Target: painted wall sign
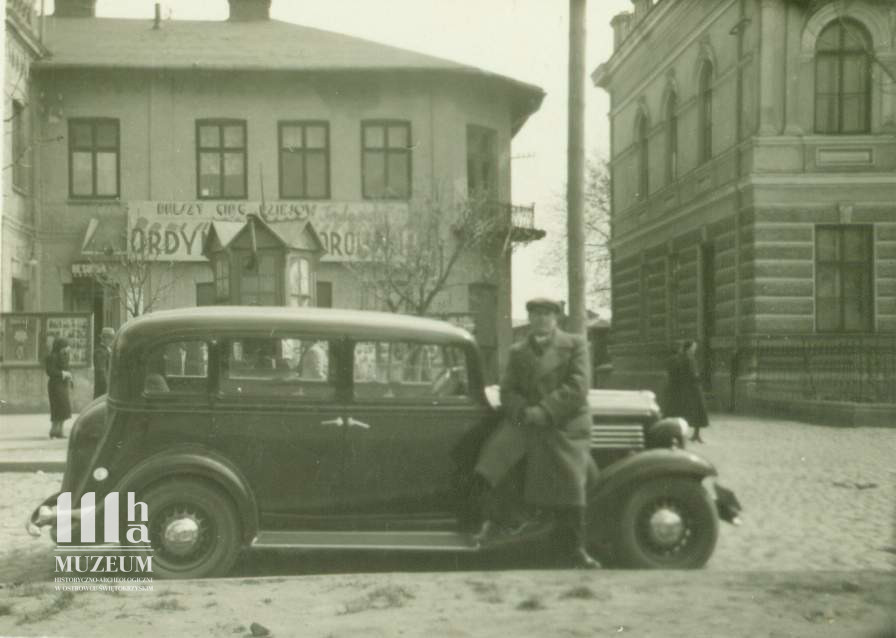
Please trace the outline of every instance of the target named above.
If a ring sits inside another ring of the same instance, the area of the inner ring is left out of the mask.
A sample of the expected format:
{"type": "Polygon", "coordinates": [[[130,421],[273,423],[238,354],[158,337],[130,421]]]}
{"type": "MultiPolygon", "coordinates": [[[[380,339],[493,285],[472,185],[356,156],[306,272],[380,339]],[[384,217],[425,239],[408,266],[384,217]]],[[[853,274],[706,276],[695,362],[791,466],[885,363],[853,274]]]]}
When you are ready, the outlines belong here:
{"type": "Polygon", "coordinates": [[[372,234],[372,224],[382,215],[388,216],[390,223],[398,227],[404,226],[407,219],[407,203],[357,202],[267,202],[263,205],[259,202],[173,201],[137,201],[128,203],[128,248],[130,252],[163,261],[205,261],[201,251],[211,221],[242,221],[251,213],[257,214],[269,224],[311,222],[327,249],[322,261],[347,261],[365,258],[372,234]]]}
{"type": "Polygon", "coordinates": [[[51,351],[53,342],[58,337],[65,337],[68,341],[70,348],[70,364],[74,367],[80,367],[89,365],[91,361],[91,317],[83,315],[55,316],[46,317],[45,330],[46,348],[47,352],[51,351]]]}

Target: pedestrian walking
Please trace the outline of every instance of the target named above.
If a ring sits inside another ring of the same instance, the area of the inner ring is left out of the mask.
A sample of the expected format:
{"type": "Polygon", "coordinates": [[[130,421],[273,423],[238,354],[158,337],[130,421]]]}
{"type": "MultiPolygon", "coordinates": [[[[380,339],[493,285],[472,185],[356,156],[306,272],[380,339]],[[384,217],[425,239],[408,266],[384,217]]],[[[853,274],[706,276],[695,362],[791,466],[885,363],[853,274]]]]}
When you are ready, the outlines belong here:
{"type": "Polygon", "coordinates": [[[51,428],[49,434],[49,438],[64,438],[63,427],[66,420],[71,417],[71,409],[70,390],[73,383],[72,375],[69,369],[69,343],[64,337],[57,337],[53,342],[50,354],[46,357],[45,368],[48,378],[47,386],[50,409],[51,428]]]}
{"type": "Polygon", "coordinates": [[[664,406],[665,416],[684,418],[693,431],[691,441],[704,443],[699,431],[709,426],[708,416],[696,360],[696,353],[697,345],[695,341],[687,340],[682,343],[678,352],[670,359],[667,371],[668,379],[665,391],[664,406]]]}
{"type": "Polygon", "coordinates": [[[104,395],[108,392],[109,373],[112,351],[111,347],[116,333],[112,327],[104,327],[101,333],[99,345],[95,348],[93,356],[94,370],[94,398],[104,395]]]}
{"type": "MultiPolygon", "coordinates": [[[[484,446],[476,467],[477,481],[495,487],[521,458],[525,456],[524,498],[528,504],[553,512],[558,546],[570,567],[595,568],[600,566],[587,552],[585,523],[586,483],[589,473],[594,471],[589,442],[591,421],[587,398],[589,386],[589,361],[587,345],[583,337],[563,332],[556,326],[562,311],[560,303],[552,299],[536,298],[527,303],[530,327],[530,337],[511,348],[506,371],[501,383],[501,401],[504,420],[484,446]]],[[[488,540],[488,522],[479,536],[488,540]]]]}

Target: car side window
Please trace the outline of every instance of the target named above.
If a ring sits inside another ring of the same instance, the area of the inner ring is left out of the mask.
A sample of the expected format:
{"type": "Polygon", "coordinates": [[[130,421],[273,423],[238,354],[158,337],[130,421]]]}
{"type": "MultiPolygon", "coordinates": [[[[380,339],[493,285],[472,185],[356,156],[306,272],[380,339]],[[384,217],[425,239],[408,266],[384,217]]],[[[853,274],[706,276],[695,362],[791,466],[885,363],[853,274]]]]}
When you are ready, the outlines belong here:
{"type": "Polygon", "coordinates": [[[205,394],[208,387],[208,344],[200,340],[184,340],[161,344],[150,350],[144,370],[143,391],[146,395],[166,395],[171,393],[184,394],[205,394]]]}
{"type": "Polygon", "coordinates": [[[400,341],[361,341],[354,344],[353,365],[354,398],[361,400],[402,400],[431,402],[442,399],[467,399],[469,394],[468,367],[464,350],[458,346],[400,341]]]}
{"type": "Polygon", "coordinates": [[[249,398],[284,397],[295,399],[329,400],[335,397],[335,384],[331,370],[331,350],[329,341],[312,338],[261,338],[253,337],[222,340],[222,354],[220,362],[219,391],[222,396],[249,398]]]}

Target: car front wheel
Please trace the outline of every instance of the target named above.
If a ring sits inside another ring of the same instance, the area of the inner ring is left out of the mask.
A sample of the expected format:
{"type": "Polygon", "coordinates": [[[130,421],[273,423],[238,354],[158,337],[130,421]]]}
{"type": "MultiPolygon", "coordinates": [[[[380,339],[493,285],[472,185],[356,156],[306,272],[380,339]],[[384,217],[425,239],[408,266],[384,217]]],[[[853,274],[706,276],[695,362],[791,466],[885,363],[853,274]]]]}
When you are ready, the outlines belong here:
{"type": "Polygon", "coordinates": [[[703,567],[712,554],[718,537],[718,520],[712,500],[697,479],[667,478],[648,481],[636,488],[622,508],[617,531],[616,551],[620,562],[625,566],[639,568],[691,569],[703,567]]]}
{"type": "Polygon", "coordinates": [[[150,488],[142,497],[148,509],[150,542],[153,549],[153,575],[162,578],[188,579],[224,575],[229,571],[238,555],[240,547],[240,526],[235,509],[230,499],[218,489],[200,480],[192,479],[175,479],[150,488]]]}

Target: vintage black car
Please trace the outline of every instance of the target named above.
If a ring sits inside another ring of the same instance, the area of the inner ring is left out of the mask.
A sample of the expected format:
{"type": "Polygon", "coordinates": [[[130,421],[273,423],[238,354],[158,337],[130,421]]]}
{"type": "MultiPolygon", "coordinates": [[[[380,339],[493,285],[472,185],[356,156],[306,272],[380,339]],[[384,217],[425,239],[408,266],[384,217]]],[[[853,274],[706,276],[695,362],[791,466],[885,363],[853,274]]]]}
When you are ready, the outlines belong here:
{"type": "MultiPolygon", "coordinates": [[[[477,345],[467,332],[440,321],[383,313],[339,310],[218,306],[156,312],[127,322],[114,342],[109,393],[87,406],[73,425],[61,492],[71,492],[75,527],[84,513],[76,507],[84,493],[95,493],[97,538],[102,538],[104,494],[133,492],[147,507],[155,576],[189,578],[226,574],[242,549],[264,548],[432,550],[466,552],[488,549],[458,528],[458,441],[497,420],[496,409],[486,395],[477,345]]],[[[594,414],[593,453],[602,470],[589,487],[592,549],[607,563],[639,567],[701,567],[711,556],[717,539],[719,515],[714,482],[716,471],[709,462],[682,449],[688,426],[680,419],[662,419],[650,392],[592,391],[594,414]]],[[[55,494],[36,509],[28,524],[32,531],[56,524],[55,494]]],[[[735,512],[722,506],[723,515],[732,518],[735,512]]]]}

